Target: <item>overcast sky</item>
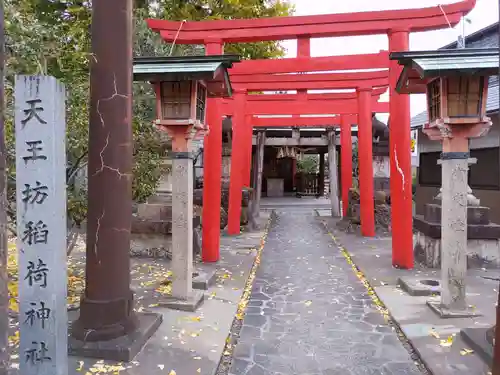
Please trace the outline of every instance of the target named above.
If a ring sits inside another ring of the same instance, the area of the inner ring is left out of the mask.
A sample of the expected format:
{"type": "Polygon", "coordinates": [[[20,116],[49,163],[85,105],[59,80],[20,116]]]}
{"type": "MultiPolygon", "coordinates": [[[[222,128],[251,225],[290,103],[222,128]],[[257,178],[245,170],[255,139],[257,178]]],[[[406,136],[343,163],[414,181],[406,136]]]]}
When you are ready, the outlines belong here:
{"type": "MultiPolygon", "coordinates": [[[[427,7],[456,2],[458,0],[443,0],[439,2],[434,0],[310,0],[291,0],[296,6],[296,15],[306,15],[357,12],[362,11],[427,7]]],[[[365,36],[312,39],[311,44],[311,53],[312,57],[356,54],[375,53],[379,51],[388,49],[388,40],[386,35],[378,35],[374,36],[365,36]]],[[[457,39],[461,28],[457,27],[451,29],[418,33],[412,33],[410,37],[410,50],[416,50],[437,49],[457,39]]],[[[498,21],[498,0],[477,0],[476,6],[467,17],[472,23],[466,23],[466,35],[474,32],[498,21]]],[[[425,98],[421,95],[412,95],[411,104],[411,112],[414,116],[425,109],[425,98]]],[[[287,57],[296,57],[296,41],[290,40],[282,42],[287,50],[287,57]]]]}

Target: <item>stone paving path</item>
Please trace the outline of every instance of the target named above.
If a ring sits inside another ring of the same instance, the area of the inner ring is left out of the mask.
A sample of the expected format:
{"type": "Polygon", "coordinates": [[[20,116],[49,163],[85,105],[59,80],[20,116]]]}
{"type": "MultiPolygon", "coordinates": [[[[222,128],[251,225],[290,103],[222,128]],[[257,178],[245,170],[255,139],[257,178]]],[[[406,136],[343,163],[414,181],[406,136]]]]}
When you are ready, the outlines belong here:
{"type": "Polygon", "coordinates": [[[277,211],[278,219],[270,231],[253,287],[230,372],[231,375],[269,375],[273,374],[300,375],[416,375],[420,373],[394,332],[376,309],[366,290],[315,217],[312,209],[301,209],[285,208],[277,211]]]}

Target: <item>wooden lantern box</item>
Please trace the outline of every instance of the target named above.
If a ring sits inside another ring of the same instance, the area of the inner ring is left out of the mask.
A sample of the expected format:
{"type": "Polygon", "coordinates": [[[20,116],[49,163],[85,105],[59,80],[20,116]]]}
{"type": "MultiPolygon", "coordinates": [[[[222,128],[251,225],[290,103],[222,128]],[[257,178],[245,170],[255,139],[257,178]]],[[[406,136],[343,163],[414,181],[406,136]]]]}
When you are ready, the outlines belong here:
{"type": "Polygon", "coordinates": [[[179,124],[185,121],[189,124],[196,125],[204,125],[205,121],[205,114],[207,95],[207,87],[205,81],[164,81],[155,83],[156,103],[157,118],[155,122],[158,125],[172,125],[179,124]]]}
{"type": "Polygon", "coordinates": [[[206,106],[207,98],[228,97],[232,96],[232,90],[228,70],[236,62],[240,62],[240,57],[233,55],[223,55],[221,56],[180,56],[158,57],[140,57],[134,59],[134,81],[148,81],[155,87],[156,103],[156,118],[154,122],[157,126],[164,127],[177,125],[192,126],[199,128],[205,126],[206,106]]]}
{"type": "Polygon", "coordinates": [[[447,77],[439,77],[431,80],[427,84],[427,105],[430,127],[435,126],[442,122],[455,125],[464,124],[476,124],[483,121],[486,111],[486,103],[488,84],[488,76],[467,75],[456,75],[447,77]]]}
{"type": "Polygon", "coordinates": [[[444,124],[453,126],[462,125],[477,125],[489,123],[489,119],[486,115],[486,102],[489,76],[498,75],[498,48],[485,48],[483,49],[463,49],[409,52],[395,52],[390,54],[390,59],[398,61],[399,65],[403,65],[403,70],[398,80],[396,88],[398,92],[406,94],[423,93],[427,94],[427,102],[429,121],[425,128],[434,128],[444,124]]]}

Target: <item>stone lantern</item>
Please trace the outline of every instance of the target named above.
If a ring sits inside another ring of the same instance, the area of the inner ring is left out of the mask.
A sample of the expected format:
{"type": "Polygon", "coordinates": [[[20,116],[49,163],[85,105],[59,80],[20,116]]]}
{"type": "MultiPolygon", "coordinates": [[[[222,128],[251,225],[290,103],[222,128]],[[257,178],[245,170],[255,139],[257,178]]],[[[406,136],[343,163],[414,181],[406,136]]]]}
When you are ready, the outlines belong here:
{"type": "Polygon", "coordinates": [[[396,86],[398,93],[426,93],[429,121],[424,127],[423,131],[430,139],[442,142],[442,153],[439,162],[442,167],[442,179],[440,217],[441,234],[440,238],[441,286],[441,299],[439,303],[429,302],[429,306],[442,317],[461,317],[477,315],[477,311],[467,305],[466,298],[466,291],[468,212],[471,204],[468,200],[468,166],[472,161],[469,156],[469,139],[484,135],[491,126],[491,121],[486,115],[486,102],[489,76],[498,74],[499,61],[497,48],[493,49],[465,49],[391,53],[390,58],[404,67],[396,86]]]}
{"type": "Polygon", "coordinates": [[[158,129],[167,132],[172,141],[172,258],[173,268],[172,297],[160,303],[165,306],[178,309],[194,311],[203,299],[203,293],[192,291],[193,250],[193,163],[191,151],[191,143],[195,135],[200,132],[209,132],[209,125],[205,123],[206,113],[206,102],[208,97],[230,97],[232,92],[228,71],[232,64],[240,60],[237,56],[226,55],[224,56],[148,57],[135,58],[133,67],[134,81],[148,81],[154,86],[156,95],[156,118],[154,122],[158,129]]]}

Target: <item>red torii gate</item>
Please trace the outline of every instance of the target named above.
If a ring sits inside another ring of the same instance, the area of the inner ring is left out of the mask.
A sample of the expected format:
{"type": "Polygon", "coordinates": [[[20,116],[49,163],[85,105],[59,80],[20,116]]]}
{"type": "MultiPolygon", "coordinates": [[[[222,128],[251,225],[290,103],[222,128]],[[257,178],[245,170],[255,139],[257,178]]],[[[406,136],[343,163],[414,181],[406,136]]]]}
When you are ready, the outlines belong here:
{"type": "MultiPolygon", "coordinates": [[[[388,70],[384,71],[366,72],[360,73],[360,80],[355,79],[356,75],[351,72],[345,73],[309,74],[276,74],[236,75],[233,84],[235,91],[233,102],[235,108],[233,112],[233,139],[228,221],[228,234],[240,234],[242,187],[250,184],[252,137],[252,115],[267,115],[340,114],[344,115],[359,113],[358,106],[360,91],[373,92],[372,87],[379,86],[375,91],[380,95],[388,89],[388,70]],[[292,100],[286,101],[286,95],[278,95],[279,101],[272,100],[275,95],[247,95],[250,90],[262,91],[271,90],[298,90],[298,95],[288,95],[292,100]],[[340,89],[356,89],[357,93],[313,94],[307,94],[307,89],[340,89]],[[334,100],[308,100],[308,98],[327,95],[334,100]],[[253,100],[257,96],[261,100],[253,100]]],[[[365,235],[373,236],[375,232],[373,210],[373,198],[373,179],[371,151],[371,122],[363,123],[361,135],[370,139],[361,142],[370,146],[360,159],[360,166],[362,181],[364,195],[362,213],[362,230],[365,235]]],[[[378,103],[378,96],[372,96],[371,103],[363,109],[368,112],[362,118],[371,119],[371,112],[389,112],[388,103],[378,103]]],[[[350,58],[352,66],[358,67],[371,58],[377,58],[382,67],[388,54],[381,53],[376,55],[357,55],[350,58]]],[[[347,168],[352,175],[352,165],[345,164],[343,168],[347,168]]],[[[331,62],[339,62],[339,58],[327,58],[331,62]]],[[[349,188],[353,184],[343,184],[349,188]]]]}
{"type": "MultiPolygon", "coordinates": [[[[464,15],[471,11],[475,5],[476,0],[465,0],[454,4],[418,9],[362,12],[347,14],[337,14],[291,17],[281,17],[256,19],[200,21],[196,22],[178,22],[162,20],[148,20],[149,27],[160,33],[164,40],[181,44],[204,44],[207,55],[223,54],[223,43],[270,41],[270,40],[298,39],[298,59],[251,61],[241,63],[241,68],[235,67],[235,71],[249,69],[245,65],[255,64],[257,71],[248,71],[248,74],[267,73],[266,67],[273,67],[278,70],[287,65],[293,65],[297,71],[312,71],[311,66],[306,70],[306,61],[321,61],[314,58],[310,58],[310,38],[344,36],[388,34],[390,51],[408,51],[410,32],[434,30],[456,25],[464,15]]],[[[394,266],[402,268],[413,268],[410,130],[409,96],[400,95],[394,90],[401,70],[396,61],[392,61],[384,67],[389,67],[390,81],[390,122],[391,192],[393,237],[392,242],[392,262],[394,266]]],[[[204,185],[204,200],[203,257],[205,261],[218,261],[219,245],[221,154],[222,140],[220,114],[216,99],[210,99],[207,104],[207,120],[213,130],[205,141],[206,169],[204,185]]],[[[359,97],[359,111],[370,105],[370,91],[362,90],[359,97]]],[[[358,122],[363,123],[368,120],[358,114],[358,122]]],[[[317,68],[316,71],[333,69],[324,63],[325,68],[317,68]]],[[[366,144],[359,142],[361,154],[366,144]]],[[[346,58],[345,65],[350,64],[346,58]]]]}
{"type": "MultiPolygon", "coordinates": [[[[239,234],[240,228],[240,221],[242,192],[242,186],[250,184],[252,133],[254,115],[303,114],[340,114],[345,115],[360,113],[359,106],[359,98],[343,99],[317,100],[306,100],[298,99],[284,102],[275,100],[261,101],[248,100],[254,95],[245,96],[244,92],[239,91],[235,92],[233,119],[233,151],[231,167],[230,193],[228,227],[228,234],[239,234]]],[[[369,149],[361,163],[360,169],[368,170],[363,176],[364,180],[360,183],[367,188],[363,190],[365,196],[370,196],[370,189],[373,190],[373,177],[371,153],[371,141],[372,137],[371,120],[372,111],[381,113],[389,111],[388,103],[378,103],[378,96],[373,96],[368,100],[368,104],[364,109],[366,113],[362,136],[369,138],[369,149]]],[[[373,205],[373,198],[367,204],[362,212],[363,217],[362,221],[364,229],[374,230],[373,205]]],[[[348,170],[352,177],[352,165],[342,163],[342,169],[348,170]]],[[[341,139],[348,137],[350,142],[351,134],[350,130],[341,139]]],[[[344,146],[351,154],[351,146],[344,146]]],[[[373,94],[370,89],[365,92],[369,95],[373,94]]],[[[350,187],[351,183],[342,185],[350,187]]],[[[260,95],[272,97],[273,95],[260,95]]],[[[300,119],[296,117],[290,120],[300,119]]]]}

